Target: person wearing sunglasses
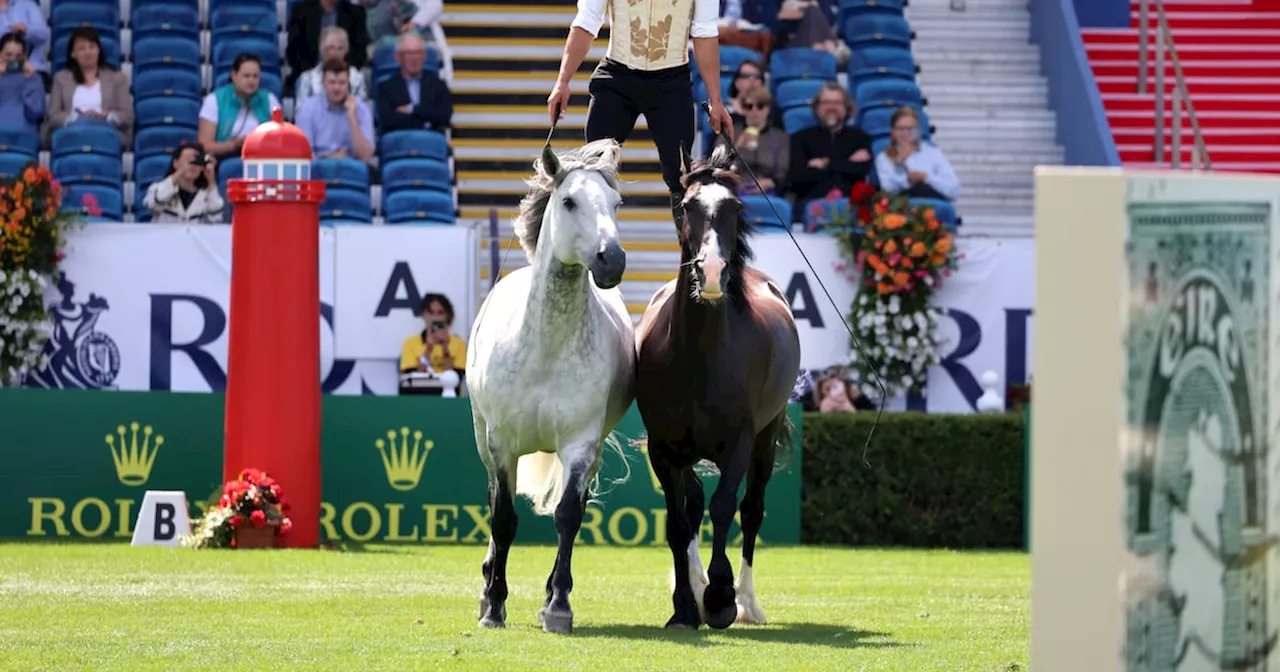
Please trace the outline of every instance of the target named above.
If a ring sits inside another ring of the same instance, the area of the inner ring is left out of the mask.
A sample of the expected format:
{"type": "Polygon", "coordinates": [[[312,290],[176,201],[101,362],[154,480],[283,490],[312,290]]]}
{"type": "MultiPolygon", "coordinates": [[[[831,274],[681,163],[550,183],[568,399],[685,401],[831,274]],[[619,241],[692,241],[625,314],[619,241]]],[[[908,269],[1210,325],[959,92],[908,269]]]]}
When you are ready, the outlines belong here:
{"type": "MultiPolygon", "coordinates": [[[[762,191],[758,190],[754,182],[744,181],[740,193],[744,195],[753,194],[778,195],[785,186],[790,157],[790,139],[780,124],[775,124],[773,99],[766,86],[750,90],[741,96],[739,104],[741,115],[735,122],[734,145],[740,157],[748,164],[758,177],[762,191]]],[[[723,139],[717,138],[716,144],[723,144],[723,139]]]]}
{"type": "Polygon", "coordinates": [[[897,109],[891,118],[891,144],[876,157],[876,171],[882,189],[891,193],[921,198],[931,198],[954,202],[960,191],[959,181],[943,152],[933,144],[920,140],[920,120],[915,108],[904,106],[897,109]]]}

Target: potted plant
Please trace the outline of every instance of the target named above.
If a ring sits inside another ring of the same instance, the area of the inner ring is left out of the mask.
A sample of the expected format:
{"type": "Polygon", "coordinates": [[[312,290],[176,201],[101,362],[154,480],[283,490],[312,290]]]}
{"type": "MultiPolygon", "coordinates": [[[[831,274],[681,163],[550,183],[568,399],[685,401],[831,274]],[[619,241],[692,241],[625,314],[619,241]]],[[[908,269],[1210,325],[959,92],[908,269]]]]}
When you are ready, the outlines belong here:
{"type": "Polygon", "coordinates": [[[227,547],[242,549],[274,548],[277,536],[287,535],[293,526],[288,516],[290,506],[284,497],[281,486],[265,472],[250,468],[242,471],[236,480],[227,482],[224,486],[216,507],[212,507],[196,524],[193,532],[183,538],[183,545],[192,548],[227,547]]]}

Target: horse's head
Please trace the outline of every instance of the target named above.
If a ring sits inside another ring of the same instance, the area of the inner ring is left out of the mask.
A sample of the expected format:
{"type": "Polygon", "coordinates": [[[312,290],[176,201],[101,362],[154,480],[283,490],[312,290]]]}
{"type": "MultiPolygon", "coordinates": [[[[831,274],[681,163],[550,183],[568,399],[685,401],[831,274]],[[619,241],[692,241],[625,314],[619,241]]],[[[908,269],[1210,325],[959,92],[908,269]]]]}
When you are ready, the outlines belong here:
{"type": "Polygon", "coordinates": [[[515,223],[515,230],[531,264],[535,260],[538,244],[546,241],[548,253],[565,266],[586,266],[590,271],[597,286],[607,289],[619,285],[626,267],[626,255],[620,240],[616,218],[621,199],[617,189],[620,147],[613,139],[602,139],[558,156],[547,146],[535,164],[535,176],[529,181],[530,191],[522,202],[515,223]],[[549,231],[547,241],[540,240],[543,229],[549,231]]]}
{"type": "Polygon", "coordinates": [[[746,237],[750,234],[750,226],[743,216],[743,205],[736,193],[741,179],[733,167],[729,151],[720,145],[707,160],[696,161],[684,174],[682,180],[685,190],[683,205],[684,216],[678,233],[682,250],[682,263],[688,270],[693,287],[693,297],[700,301],[715,302],[740,294],[742,275],[747,260],[752,256],[746,237]]]}

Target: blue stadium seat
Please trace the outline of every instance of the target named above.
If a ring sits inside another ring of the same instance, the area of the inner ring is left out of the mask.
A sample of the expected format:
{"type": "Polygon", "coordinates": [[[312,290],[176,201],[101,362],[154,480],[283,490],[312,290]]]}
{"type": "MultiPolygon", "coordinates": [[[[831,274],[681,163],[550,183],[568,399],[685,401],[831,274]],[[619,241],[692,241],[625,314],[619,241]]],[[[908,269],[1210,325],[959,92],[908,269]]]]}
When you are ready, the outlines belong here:
{"type": "Polygon", "coordinates": [[[769,85],[772,93],[776,94],[778,85],[785,81],[796,79],[836,80],[838,72],[836,59],[832,53],[811,48],[791,48],[775,50],[771,53],[768,66],[770,80],[769,85]]]}
{"type": "Polygon", "coordinates": [[[838,0],[835,25],[840,27],[849,16],[861,14],[885,14],[903,16],[905,4],[903,0],[838,0]]]}
{"type": "Polygon", "coordinates": [[[744,207],[744,218],[755,227],[762,229],[779,229],[778,214],[782,217],[783,225],[789,228],[792,221],[792,207],[786,199],[777,196],[771,197],[763,195],[753,194],[740,197],[744,207]],[[770,206],[770,201],[777,210],[777,216],[770,206]]]}
{"type": "Polygon", "coordinates": [[[130,21],[133,42],[149,37],[172,37],[196,40],[199,36],[200,25],[198,12],[176,3],[152,4],[145,7],[140,11],[138,6],[135,2],[130,21]]]}
{"type": "Polygon", "coordinates": [[[225,39],[239,37],[255,37],[274,41],[279,28],[278,18],[274,4],[270,6],[237,3],[231,4],[223,2],[215,9],[211,9],[209,21],[211,41],[215,43],[225,39]]]}
{"type": "Polygon", "coordinates": [[[178,36],[149,36],[141,39],[135,39],[132,45],[131,58],[133,65],[133,74],[135,78],[147,71],[158,68],[186,70],[199,75],[202,60],[199,41],[193,38],[178,36]]]}
{"type": "Polygon", "coordinates": [[[231,179],[236,178],[240,178],[244,175],[243,160],[239,157],[227,157],[218,162],[216,169],[219,190],[224,194],[226,193],[227,182],[231,179]]]}
{"type": "Polygon", "coordinates": [[[53,130],[51,140],[51,159],[56,159],[70,154],[89,153],[118,158],[122,155],[121,136],[115,129],[104,126],[84,124],[74,124],[53,130]]]}
{"type": "Polygon", "coordinates": [[[86,153],[84,154],[67,154],[51,160],[51,171],[54,177],[65,184],[95,184],[112,186],[118,189],[123,186],[123,171],[122,158],[118,156],[114,157],[86,153]]]}
{"type": "MultiPolygon", "coordinates": [[[[260,76],[260,87],[275,95],[278,100],[283,100],[283,84],[280,75],[275,72],[269,71],[263,71],[260,76]]],[[[230,82],[230,70],[226,69],[216,76],[214,83],[214,89],[218,88],[230,82]]]]}
{"type": "MultiPolygon", "coordinates": [[[[146,192],[151,183],[136,183],[135,190],[135,197],[133,206],[134,220],[141,223],[150,222],[152,218],[149,210],[145,205],[145,198],[146,192]]],[[[226,206],[223,207],[225,212],[226,206]]]]}
{"type": "Polygon", "coordinates": [[[96,184],[68,184],[64,187],[61,211],[73,211],[86,212],[84,201],[85,196],[91,194],[96,199],[98,207],[101,211],[101,215],[95,219],[102,221],[121,221],[123,212],[123,197],[121,188],[96,184]]]}
{"type": "Polygon", "coordinates": [[[25,154],[33,158],[37,157],[39,149],[39,141],[38,136],[21,127],[7,126],[0,125],[0,152],[25,154]]]}
{"type": "Polygon", "coordinates": [[[119,4],[112,2],[61,2],[52,8],[48,23],[55,40],[77,27],[92,27],[102,36],[118,36],[121,23],[119,4]]]}
{"type": "MultiPolygon", "coordinates": [[[[890,121],[896,108],[884,107],[875,107],[868,109],[859,109],[856,116],[858,125],[875,140],[881,137],[889,137],[891,130],[890,121]]],[[[920,118],[920,135],[922,139],[928,140],[931,136],[932,129],[927,115],[918,105],[908,104],[915,109],[920,118]]]]}
{"type": "Polygon", "coordinates": [[[818,79],[793,79],[782,82],[778,87],[774,105],[779,109],[784,111],[795,107],[810,106],[813,99],[824,82],[818,79]]]}
{"type": "Polygon", "coordinates": [[[187,98],[167,97],[149,98],[135,102],[135,126],[139,129],[160,125],[179,126],[194,129],[198,128],[200,101],[187,98]]]}
{"type": "Polygon", "coordinates": [[[193,15],[198,16],[199,7],[198,0],[131,0],[132,11],[136,13],[141,9],[148,11],[163,7],[179,8],[185,11],[191,12],[193,15]]]}
{"type": "Polygon", "coordinates": [[[868,110],[880,107],[886,107],[895,109],[904,105],[912,105],[920,108],[925,102],[919,88],[915,83],[895,78],[877,78],[862,82],[853,93],[859,110],[868,110]]]}
{"type": "Polygon", "coordinates": [[[312,162],[311,179],[325,181],[327,189],[335,189],[344,188],[367,192],[370,187],[369,165],[356,159],[331,159],[317,159],[312,162]]]}
{"type": "Polygon", "coordinates": [[[763,54],[752,49],[740,46],[721,44],[719,48],[720,76],[732,75],[745,60],[753,60],[766,66],[763,54]]]}
{"type": "Polygon", "coordinates": [[[957,212],[954,204],[944,200],[928,198],[908,198],[909,204],[920,208],[930,207],[934,209],[935,215],[941,223],[950,230],[954,232],[957,226],[957,212]]]}
{"type": "MultiPolygon", "coordinates": [[[[49,53],[49,61],[51,65],[51,72],[55,73],[65,68],[69,38],[65,33],[55,38],[49,53]]],[[[100,34],[99,36],[107,62],[113,66],[119,68],[121,63],[119,39],[109,34],[100,34]]]]}
{"type": "Polygon", "coordinates": [[[153,156],[162,156],[169,159],[182,141],[187,140],[194,142],[198,139],[196,127],[156,125],[144,128],[140,127],[134,138],[134,150],[135,162],[153,156]]]}
{"type": "Polygon", "coordinates": [[[912,32],[908,23],[903,17],[894,15],[861,13],[848,16],[844,24],[844,38],[847,45],[856,50],[865,46],[898,44],[910,48],[912,32]]]}
{"type": "Polygon", "coordinates": [[[229,73],[232,66],[238,55],[246,52],[255,54],[261,59],[263,71],[279,74],[281,65],[281,58],[278,43],[275,38],[268,40],[260,36],[252,37],[226,37],[212,42],[212,57],[211,61],[215,74],[229,73]]]}
{"type": "Polygon", "coordinates": [[[862,82],[879,77],[890,77],[915,82],[917,68],[912,52],[907,48],[897,45],[872,45],[853,50],[847,68],[850,88],[855,88],[862,82]]]}
{"type": "Polygon", "coordinates": [[[784,129],[788,135],[792,135],[799,131],[809,127],[816,126],[818,123],[810,107],[795,107],[783,112],[783,125],[784,129]]]}
{"type": "Polygon", "coordinates": [[[135,161],[133,178],[138,191],[145,193],[147,186],[164,178],[171,160],[171,155],[155,154],[135,161]]]}
{"type": "Polygon", "coordinates": [[[134,76],[132,88],[135,101],[158,97],[172,97],[185,98],[200,101],[203,97],[200,75],[188,70],[158,67],[134,76]]]}
{"type": "Polygon", "coordinates": [[[17,177],[29,165],[38,165],[37,159],[33,156],[25,153],[7,152],[0,152],[0,179],[11,179],[17,177]]]}
{"type": "Polygon", "coordinates": [[[372,206],[369,193],[348,189],[336,189],[326,191],[326,196],[319,209],[319,217],[322,222],[326,220],[342,220],[366,222],[372,222],[372,206]]]}
{"type": "Polygon", "coordinates": [[[416,223],[429,223],[452,224],[456,221],[452,196],[449,192],[432,189],[404,189],[384,197],[383,209],[386,222],[393,224],[416,223]]]}
{"type": "Polygon", "coordinates": [[[436,159],[396,159],[382,165],[382,183],[384,196],[406,189],[416,189],[423,188],[447,191],[451,188],[448,164],[436,159]]]}
{"type": "Polygon", "coordinates": [[[228,7],[244,6],[251,7],[265,7],[270,8],[274,13],[276,5],[275,0],[209,0],[209,10],[211,14],[213,11],[228,7]]]}
{"type": "Polygon", "coordinates": [[[448,143],[442,132],[425,130],[402,130],[383,134],[380,139],[378,155],[383,164],[402,158],[434,158],[446,162],[449,156],[448,143]]]}

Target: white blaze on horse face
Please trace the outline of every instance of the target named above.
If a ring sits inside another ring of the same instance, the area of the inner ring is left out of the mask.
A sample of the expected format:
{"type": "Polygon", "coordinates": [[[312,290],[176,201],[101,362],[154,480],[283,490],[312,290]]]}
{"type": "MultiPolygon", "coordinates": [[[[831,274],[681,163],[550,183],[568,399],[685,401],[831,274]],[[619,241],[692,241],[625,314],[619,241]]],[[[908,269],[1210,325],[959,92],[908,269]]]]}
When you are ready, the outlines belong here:
{"type": "Polygon", "coordinates": [[[586,265],[608,244],[617,240],[618,232],[615,218],[620,197],[597,172],[578,169],[564,178],[556,195],[556,210],[551,236],[556,258],[564,265],[586,265]],[[565,201],[574,203],[571,209],[565,201]]]}
{"type": "Polygon", "coordinates": [[[719,209],[725,202],[734,198],[733,193],[721,184],[707,184],[699,187],[695,195],[707,225],[707,230],[703,237],[702,246],[697,258],[704,275],[703,286],[700,292],[703,298],[714,299],[723,296],[722,275],[727,262],[724,258],[718,234],[710,225],[715,219],[719,209]]]}

